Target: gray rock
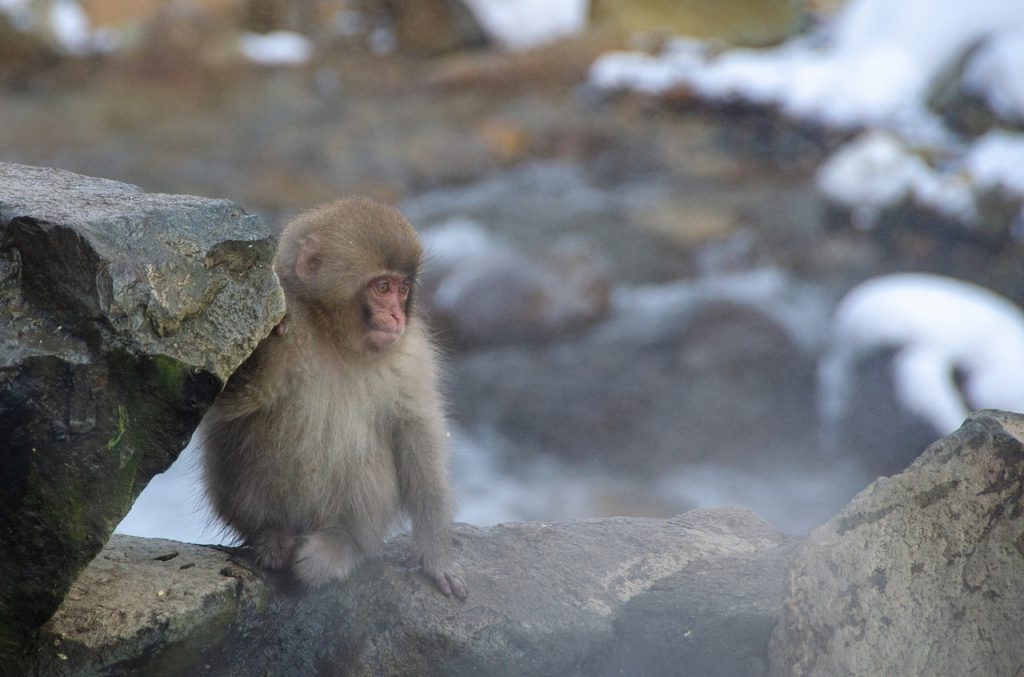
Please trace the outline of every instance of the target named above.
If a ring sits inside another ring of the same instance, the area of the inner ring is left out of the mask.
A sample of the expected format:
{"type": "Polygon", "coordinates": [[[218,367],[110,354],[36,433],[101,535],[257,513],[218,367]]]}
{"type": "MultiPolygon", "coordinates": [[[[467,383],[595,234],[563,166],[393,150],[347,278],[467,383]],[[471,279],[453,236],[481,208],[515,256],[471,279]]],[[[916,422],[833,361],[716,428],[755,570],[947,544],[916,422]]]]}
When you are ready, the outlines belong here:
{"type": "Polygon", "coordinates": [[[970,417],[958,431],[932,445],[904,473],[874,482],[829,522],[813,532],[801,548],[789,575],[785,613],[772,641],[772,673],[779,675],[1011,675],[1024,673],[1024,586],[1024,416],[985,410],[970,417]]]}
{"type": "Polygon", "coordinates": [[[531,257],[509,248],[494,247],[492,251],[469,257],[453,266],[438,283],[431,299],[432,306],[440,321],[451,328],[457,341],[466,345],[493,345],[513,342],[554,340],[593,325],[608,313],[611,284],[607,269],[599,255],[589,250],[584,243],[562,241],[543,257],[531,257]]]}
{"type": "Polygon", "coordinates": [[[274,590],[226,552],[172,542],[116,536],[75,584],[63,606],[41,630],[36,674],[94,674],[98,672],[152,674],[493,675],[568,675],[657,674],[765,675],[769,636],[781,609],[781,582],[797,542],[777,533],[751,513],[734,508],[691,512],[669,520],[613,519],[500,525],[486,530],[461,524],[454,530],[471,595],[465,603],[446,598],[399,564],[406,550],[406,538],[392,540],[383,559],[366,562],[345,583],[299,597],[274,590]]]}
{"type": "Polygon", "coordinates": [[[908,410],[898,397],[893,376],[893,360],[896,350],[888,348],[870,352],[853,363],[846,380],[850,401],[838,421],[823,422],[822,449],[832,458],[855,458],[867,474],[865,482],[874,477],[892,475],[902,471],[916,459],[925,448],[942,434],[923,418],[908,410]]]}
{"type": "Polygon", "coordinates": [[[284,300],[269,265],[275,243],[263,223],[228,201],[146,193],[134,186],[43,168],[0,163],[0,389],[0,543],[0,656],[12,651],[54,612],[75,577],[95,555],[152,475],[167,468],[180,451],[223,382],[281,316],[284,300]]]}
{"type": "Polygon", "coordinates": [[[468,352],[449,367],[449,393],[455,418],[465,426],[490,426],[519,449],[535,450],[579,462],[600,462],[613,469],[649,478],[662,476],[669,468],[711,461],[743,467],[773,468],[777,463],[815,455],[816,424],[806,413],[814,410],[814,357],[800,348],[774,319],[750,307],[724,301],[696,302],[691,310],[674,318],[670,301],[663,301],[656,319],[666,323],[647,337],[625,336],[597,328],[581,342],[537,347],[526,351],[508,346],[468,352]]]}

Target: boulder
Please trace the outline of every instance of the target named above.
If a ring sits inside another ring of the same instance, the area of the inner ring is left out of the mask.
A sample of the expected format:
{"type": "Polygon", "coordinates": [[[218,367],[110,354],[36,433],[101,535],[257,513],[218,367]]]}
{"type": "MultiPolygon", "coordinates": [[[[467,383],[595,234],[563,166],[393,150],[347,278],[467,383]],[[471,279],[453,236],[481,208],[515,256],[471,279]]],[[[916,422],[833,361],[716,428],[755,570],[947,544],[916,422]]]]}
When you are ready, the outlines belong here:
{"type": "Polygon", "coordinates": [[[399,564],[408,546],[404,536],[389,543],[384,557],[366,562],[346,582],[302,595],[288,594],[263,581],[237,556],[212,548],[117,535],[75,584],[63,606],[41,630],[35,674],[136,674],[505,675],[592,675],[651,674],[766,675],[768,640],[781,608],[781,584],[796,544],[746,510],[717,509],[691,512],[668,520],[618,518],[557,523],[506,524],[486,529],[458,524],[454,533],[471,594],[465,602],[447,598],[399,564]]]}
{"type": "Polygon", "coordinates": [[[930,446],[908,469],[893,477],[879,479],[858,495],[838,515],[812,533],[800,549],[788,577],[785,612],[772,640],[772,673],[778,675],[1010,675],[1024,672],[1024,586],[1024,416],[989,410],[972,415],[959,430],[930,446]]]}
{"type": "Polygon", "coordinates": [[[151,476],[167,468],[177,456],[226,378],[276,323],[283,312],[283,296],[270,266],[275,240],[260,221],[229,201],[145,193],[138,187],[46,168],[0,163],[0,389],[0,543],[0,657],[14,651],[55,611],[72,581],[101,548],[151,476]]]}
{"type": "Polygon", "coordinates": [[[450,269],[438,283],[429,301],[442,325],[452,329],[455,341],[462,346],[486,346],[528,341],[538,342],[555,340],[593,325],[608,313],[611,282],[602,258],[583,243],[566,240],[555,244],[544,257],[532,257],[512,249],[495,247],[488,251],[466,257],[450,269]]]}
{"type": "Polygon", "coordinates": [[[579,463],[597,462],[618,472],[649,478],[663,477],[666,471],[697,463],[718,462],[743,468],[767,468],[815,455],[816,423],[806,412],[814,411],[814,356],[800,347],[776,319],[744,303],[702,298],[696,290],[693,299],[680,299],[652,293],[646,314],[638,297],[631,311],[621,309],[577,341],[534,347],[528,352],[505,345],[465,353],[449,367],[449,391],[456,420],[466,426],[488,426],[510,441],[514,449],[540,451],[579,463]]]}

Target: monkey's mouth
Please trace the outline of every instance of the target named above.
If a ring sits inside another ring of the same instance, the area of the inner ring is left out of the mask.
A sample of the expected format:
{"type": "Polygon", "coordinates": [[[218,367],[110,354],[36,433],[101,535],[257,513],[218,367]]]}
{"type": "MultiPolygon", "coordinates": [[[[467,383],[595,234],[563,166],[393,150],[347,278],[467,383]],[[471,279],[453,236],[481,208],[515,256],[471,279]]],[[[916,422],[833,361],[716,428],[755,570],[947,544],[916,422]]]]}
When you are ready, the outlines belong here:
{"type": "Polygon", "coordinates": [[[368,340],[373,348],[377,350],[383,350],[392,346],[402,336],[403,330],[396,328],[392,329],[386,328],[370,328],[367,333],[368,340]]]}

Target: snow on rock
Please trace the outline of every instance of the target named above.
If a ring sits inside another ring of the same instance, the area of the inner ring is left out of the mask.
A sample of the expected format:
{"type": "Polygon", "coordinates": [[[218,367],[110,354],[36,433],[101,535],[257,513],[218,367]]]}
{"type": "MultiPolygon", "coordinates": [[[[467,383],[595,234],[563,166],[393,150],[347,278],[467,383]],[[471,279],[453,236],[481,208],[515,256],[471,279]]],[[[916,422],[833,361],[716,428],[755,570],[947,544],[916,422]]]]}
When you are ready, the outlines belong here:
{"type": "Polygon", "coordinates": [[[838,305],[832,323],[832,346],[819,365],[819,394],[822,416],[827,425],[843,419],[848,403],[850,381],[859,359],[879,349],[897,349],[892,371],[898,400],[909,410],[930,422],[941,435],[957,429],[971,409],[993,408],[1019,412],[1024,410],[1024,312],[1011,301],[985,288],[951,278],[921,273],[902,273],[873,278],[852,289],[838,305]],[[958,389],[955,372],[964,374],[963,393],[958,389]]]}
{"type": "Polygon", "coordinates": [[[707,64],[707,50],[703,42],[687,39],[675,39],[666,44],[665,48],[658,56],[634,51],[613,51],[600,56],[591,67],[589,77],[591,84],[603,89],[630,89],[649,94],[657,94],[671,89],[684,83],[707,64]]]}
{"type": "Polygon", "coordinates": [[[966,66],[963,77],[963,87],[966,92],[981,97],[1000,118],[1017,123],[1024,123],[1024,26],[1016,26],[997,33],[979,47],[966,66]]]}
{"type": "Polygon", "coordinates": [[[588,0],[465,0],[467,5],[485,31],[502,45],[512,49],[523,49],[540,45],[564,37],[580,33],[587,24],[588,0]]]}
{"type": "Polygon", "coordinates": [[[975,216],[974,197],[968,177],[961,171],[939,171],[931,167],[904,141],[894,134],[886,131],[872,131],[864,134],[838,151],[826,161],[818,171],[817,180],[819,190],[832,201],[850,208],[853,212],[855,225],[862,228],[873,228],[882,210],[895,206],[908,199],[928,206],[948,216],[969,220],[975,216]]]}
{"type": "MultiPolygon", "coordinates": [[[[978,219],[977,195],[997,186],[1024,203],[1024,136],[995,130],[973,144],[960,143],[928,107],[927,99],[934,86],[974,45],[980,45],[968,60],[961,84],[965,91],[982,99],[1005,121],[1024,121],[1024,3],[1001,0],[908,0],[896,4],[879,0],[850,0],[832,21],[812,35],[796,38],[772,50],[734,49],[715,55],[702,43],[689,40],[671,41],[659,55],[617,51],[600,56],[591,69],[590,82],[603,89],[631,89],[655,95],[682,86],[707,99],[717,101],[741,100],[776,107],[789,116],[841,129],[863,127],[884,129],[891,133],[868,133],[839,151],[821,169],[818,186],[834,202],[851,208],[854,224],[871,228],[882,210],[908,199],[925,208],[969,224],[978,219]]],[[[1024,205],[1016,226],[1010,232],[1024,229],[1024,205]]]]}
{"type": "MultiPolygon", "coordinates": [[[[714,57],[703,56],[690,40],[672,44],[659,56],[627,52],[604,54],[592,67],[591,82],[603,88],[633,88],[652,93],[683,85],[692,88],[697,94],[715,100],[740,99],[777,106],[792,116],[816,119],[833,126],[850,127],[875,124],[900,127],[906,131],[927,136],[942,135],[939,123],[927,112],[923,102],[935,77],[973,44],[1000,31],[1024,27],[1024,3],[1001,0],[907,0],[896,4],[882,0],[850,0],[831,22],[814,35],[794,39],[774,49],[732,49],[714,57]]],[[[997,59],[1009,76],[1022,66],[1007,50],[1016,49],[1016,42],[1007,41],[985,64],[997,59]]]]}
{"type": "Polygon", "coordinates": [[[87,54],[90,50],[91,40],[90,23],[87,15],[80,5],[74,0],[55,0],[51,6],[48,17],[50,30],[59,46],[69,54],[78,55],[87,54]]]}
{"type": "MultiPolygon", "coordinates": [[[[992,130],[975,142],[971,147],[965,158],[965,167],[979,187],[984,190],[1000,188],[1024,197],[1024,134],[1007,132],[999,130],[992,130]]],[[[1024,63],[1024,49],[1021,58],[1024,63]]]]}
{"type": "Polygon", "coordinates": [[[313,49],[311,41],[303,35],[289,31],[275,31],[264,34],[245,32],[240,36],[240,50],[247,59],[258,64],[268,66],[283,66],[300,65],[308,62],[312,54],[313,49]]]}
{"type": "Polygon", "coordinates": [[[968,223],[974,222],[979,212],[977,198],[988,191],[998,189],[1024,202],[1024,134],[994,130],[979,138],[958,155],[954,153],[939,166],[933,166],[924,160],[927,149],[919,151],[893,133],[876,130],[865,133],[833,154],[820,168],[817,176],[818,188],[828,199],[851,210],[854,224],[862,228],[873,227],[882,211],[908,200],[940,214],[968,223]]]}

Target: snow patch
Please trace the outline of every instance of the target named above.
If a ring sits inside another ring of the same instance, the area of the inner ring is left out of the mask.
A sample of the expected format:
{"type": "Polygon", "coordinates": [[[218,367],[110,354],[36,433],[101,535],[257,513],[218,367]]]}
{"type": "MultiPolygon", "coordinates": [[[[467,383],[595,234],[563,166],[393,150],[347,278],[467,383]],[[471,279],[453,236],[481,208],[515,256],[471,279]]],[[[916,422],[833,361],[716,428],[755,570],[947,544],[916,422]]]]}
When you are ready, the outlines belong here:
{"type": "Polygon", "coordinates": [[[833,426],[845,416],[849,400],[849,381],[860,358],[880,349],[896,349],[894,376],[897,397],[907,409],[930,422],[938,433],[945,435],[958,428],[971,410],[987,408],[1024,412],[1024,314],[1018,306],[991,290],[952,278],[922,273],[901,273],[873,278],[852,289],[838,305],[832,323],[832,345],[819,366],[819,402],[824,423],[833,426]],[[964,375],[964,394],[960,393],[954,376],[959,369],[964,375]]]}
{"type": "MultiPolygon", "coordinates": [[[[596,60],[591,72],[591,82],[603,88],[631,88],[654,93],[682,85],[692,88],[698,95],[714,100],[739,99],[778,106],[785,112],[796,117],[816,119],[828,125],[847,128],[868,125],[891,126],[921,138],[945,136],[940,124],[926,109],[923,102],[934,79],[973,44],[999,32],[1024,29],[1024,3],[1001,0],[906,0],[897,4],[882,0],[850,0],[830,23],[811,36],[795,38],[774,49],[733,49],[716,56],[706,56],[700,45],[687,40],[671,43],[664,53],[654,56],[632,52],[609,53],[596,60]]],[[[989,78],[975,77],[978,86],[999,85],[1021,68],[1018,43],[1008,32],[1005,41],[993,46],[991,53],[978,54],[983,63],[975,68],[989,78]],[[998,63],[1003,70],[995,74],[984,67],[998,63]]],[[[1012,89],[1021,87],[1018,77],[1012,89]]]]}
{"type": "Polygon", "coordinates": [[[276,31],[264,34],[245,32],[240,36],[240,50],[244,57],[256,64],[267,66],[293,66],[307,63],[312,55],[313,49],[311,41],[303,35],[289,31],[276,31]]]}
{"type": "Polygon", "coordinates": [[[862,228],[873,228],[881,211],[909,199],[928,206],[945,215],[968,221],[975,217],[976,209],[973,191],[967,175],[958,167],[944,171],[933,169],[901,139],[889,131],[871,131],[862,135],[836,152],[820,168],[817,175],[818,188],[829,199],[854,210],[855,224],[862,228]]]}
{"type": "Polygon", "coordinates": [[[1003,119],[1024,124],[1024,26],[1018,26],[997,33],[979,47],[968,63],[963,75],[963,85],[965,92],[979,96],[1003,119]]]}
{"type": "Polygon", "coordinates": [[[513,49],[526,49],[582,32],[586,28],[588,5],[587,0],[465,0],[467,5],[487,34],[506,47],[513,49]]]}
{"type": "Polygon", "coordinates": [[[965,168],[974,179],[977,185],[984,190],[1002,188],[1020,196],[1024,196],[1024,133],[1012,133],[1000,130],[992,130],[979,139],[972,145],[965,158],[965,168]]]}

